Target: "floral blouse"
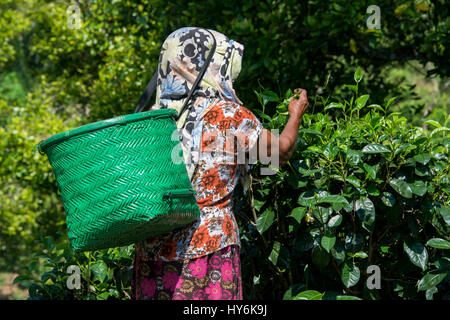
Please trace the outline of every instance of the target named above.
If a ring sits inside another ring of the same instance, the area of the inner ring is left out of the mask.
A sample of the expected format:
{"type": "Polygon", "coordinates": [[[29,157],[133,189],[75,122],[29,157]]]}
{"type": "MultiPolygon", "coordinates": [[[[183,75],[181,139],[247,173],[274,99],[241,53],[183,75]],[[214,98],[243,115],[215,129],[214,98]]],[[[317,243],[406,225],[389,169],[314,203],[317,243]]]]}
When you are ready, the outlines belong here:
{"type": "Polygon", "coordinates": [[[239,232],[233,209],[232,196],[241,176],[248,169],[248,165],[237,162],[239,150],[247,153],[255,147],[262,129],[260,121],[246,108],[234,102],[221,100],[212,106],[204,117],[201,133],[201,150],[197,167],[191,183],[196,191],[196,199],[200,209],[200,219],[186,226],[162,235],[155,236],[135,244],[136,253],[142,259],[167,261],[192,259],[215,252],[230,245],[240,245],[239,232]]]}

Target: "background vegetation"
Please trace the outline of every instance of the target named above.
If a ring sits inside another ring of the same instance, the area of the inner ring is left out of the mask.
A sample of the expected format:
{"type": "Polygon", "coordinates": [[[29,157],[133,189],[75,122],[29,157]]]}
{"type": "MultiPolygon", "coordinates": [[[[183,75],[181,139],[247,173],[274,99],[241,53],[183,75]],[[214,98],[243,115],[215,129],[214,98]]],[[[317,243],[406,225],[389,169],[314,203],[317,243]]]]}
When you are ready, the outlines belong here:
{"type": "Polygon", "coordinates": [[[300,132],[299,148],[288,166],[272,177],[255,177],[251,195],[243,200],[239,216],[243,243],[245,298],[316,298],[333,299],[354,296],[367,299],[448,299],[449,261],[448,157],[449,71],[449,10],[444,1],[377,1],[381,11],[381,30],[371,30],[366,27],[368,1],[177,1],[88,1],[0,0],[0,271],[21,273],[16,282],[28,288],[31,298],[102,299],[127,299],[132,249],[124,248],[74,255],[68,247],[63,210],[54,178],[46,158],[39,155],[33,147],[44,137],[90,122],[132,112],[139,96],[156,67],[161,43],[174,29],[189,25],[216,29],[245,45],[243,68],[236,84],[238,95],[269,127],[281,128],[285,120],[285,100],[291,88],[302,87],[308,90],[311,105],[300,132]],[[65,266],[77,263],[83,272],[82,291],[67,291],[65,266]],[[382,290],[368,290],[365,286],[366,268],[370,264],[380,265],[382,277],[382,290]],[[71,28],[77,24],[74,7],[80,8],[80,28],[71,28]]]}

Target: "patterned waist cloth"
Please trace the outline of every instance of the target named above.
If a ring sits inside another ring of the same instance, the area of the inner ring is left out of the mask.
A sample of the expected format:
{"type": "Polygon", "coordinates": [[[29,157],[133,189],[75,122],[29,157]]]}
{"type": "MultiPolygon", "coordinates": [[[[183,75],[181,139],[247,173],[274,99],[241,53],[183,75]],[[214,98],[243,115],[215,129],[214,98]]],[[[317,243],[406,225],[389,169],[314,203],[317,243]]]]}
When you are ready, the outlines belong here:
{"type": "Polygon", "coordinates": [[[198,258],[179,261],[160,261],[146,260],[136,254],[131,287],[131,295],[133,299],[140,300],[242,300],[242,288],[239,249],[239,245],[230,245],[218,251],[198,258]]]}

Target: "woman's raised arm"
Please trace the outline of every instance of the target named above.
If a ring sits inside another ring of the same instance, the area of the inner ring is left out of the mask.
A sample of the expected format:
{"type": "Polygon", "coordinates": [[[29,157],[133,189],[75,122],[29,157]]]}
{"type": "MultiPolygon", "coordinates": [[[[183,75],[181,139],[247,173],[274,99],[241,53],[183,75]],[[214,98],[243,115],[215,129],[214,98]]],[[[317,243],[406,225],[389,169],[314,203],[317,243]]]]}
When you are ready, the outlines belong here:
{"type": "MultiPolygon", "coordinates": [[[[301,121],[301,119],[309,104],[306,90],[302,89],[294,89],[295,95],[291,100],[288,108],[289,112],[289,119],[284,129],[278,138],[265,128],[264,128],[259,139],[263,140],[258,143],[258,148],[267,148],[266,154],[270,157],[273,157],[271,150],[278,150],[279,162],[281,166],[285,165],[294,152],[297,143],[298,131],[301,121]]],[[[258,156],[260,153],[258,149],[258,156]]]]}

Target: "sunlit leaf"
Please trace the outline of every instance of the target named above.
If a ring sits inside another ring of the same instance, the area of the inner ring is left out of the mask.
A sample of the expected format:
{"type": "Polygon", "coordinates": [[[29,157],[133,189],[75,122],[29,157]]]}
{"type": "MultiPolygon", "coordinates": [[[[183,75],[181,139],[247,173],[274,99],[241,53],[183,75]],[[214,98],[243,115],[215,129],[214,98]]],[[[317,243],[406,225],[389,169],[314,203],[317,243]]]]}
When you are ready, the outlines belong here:
{"type": "Polygon", "coordinates": [[[434,248],[443,249],[450,249],[450,242],[446,240],[439,238],[433,238],[429,240],[428,240],[426,244],[426,245],[434,248]]]}
{"type": "Polygon", "coordinates": [[[267,209],[258,217],[256,225],[256,228],[260,234],[263,234],[273,223],[275,215],[272,209],[270,208],[268,209],[267,209]]]}
{"type": "Polygon", "coordinates": [[[405,181],[397,179],[391,179],[389,182],[389,183],[393,189],[401,195],[406,198],[412,198],[412,191],[410,187],[405,181]]]}
{"type": "Polygon", "coordinates": [[[389,148],[383,145],[375,143],[371,143],[371,144],[366,145],[362,150],[363,153],[370,154],[385,153],[390,152],[389,148]]]}
{"type": "Polygon", "coordinates": [[[341,271],[341,279],[343,284],[348,288],[349,288],[357,284],[360,278],[360,271],[358,267],[355,263],[348,261],[344,263],[344,264],[341,271]]]}
{"type": "Polygon", "coordinates": [[[409,243],[410,242],[404,242],[404,250],[408,257],[411,262],[415,265],[419,267],[423,270],[425,270],[428,262],[428,253],[426,248],[419,242],[417,241],[409,243]]]}

